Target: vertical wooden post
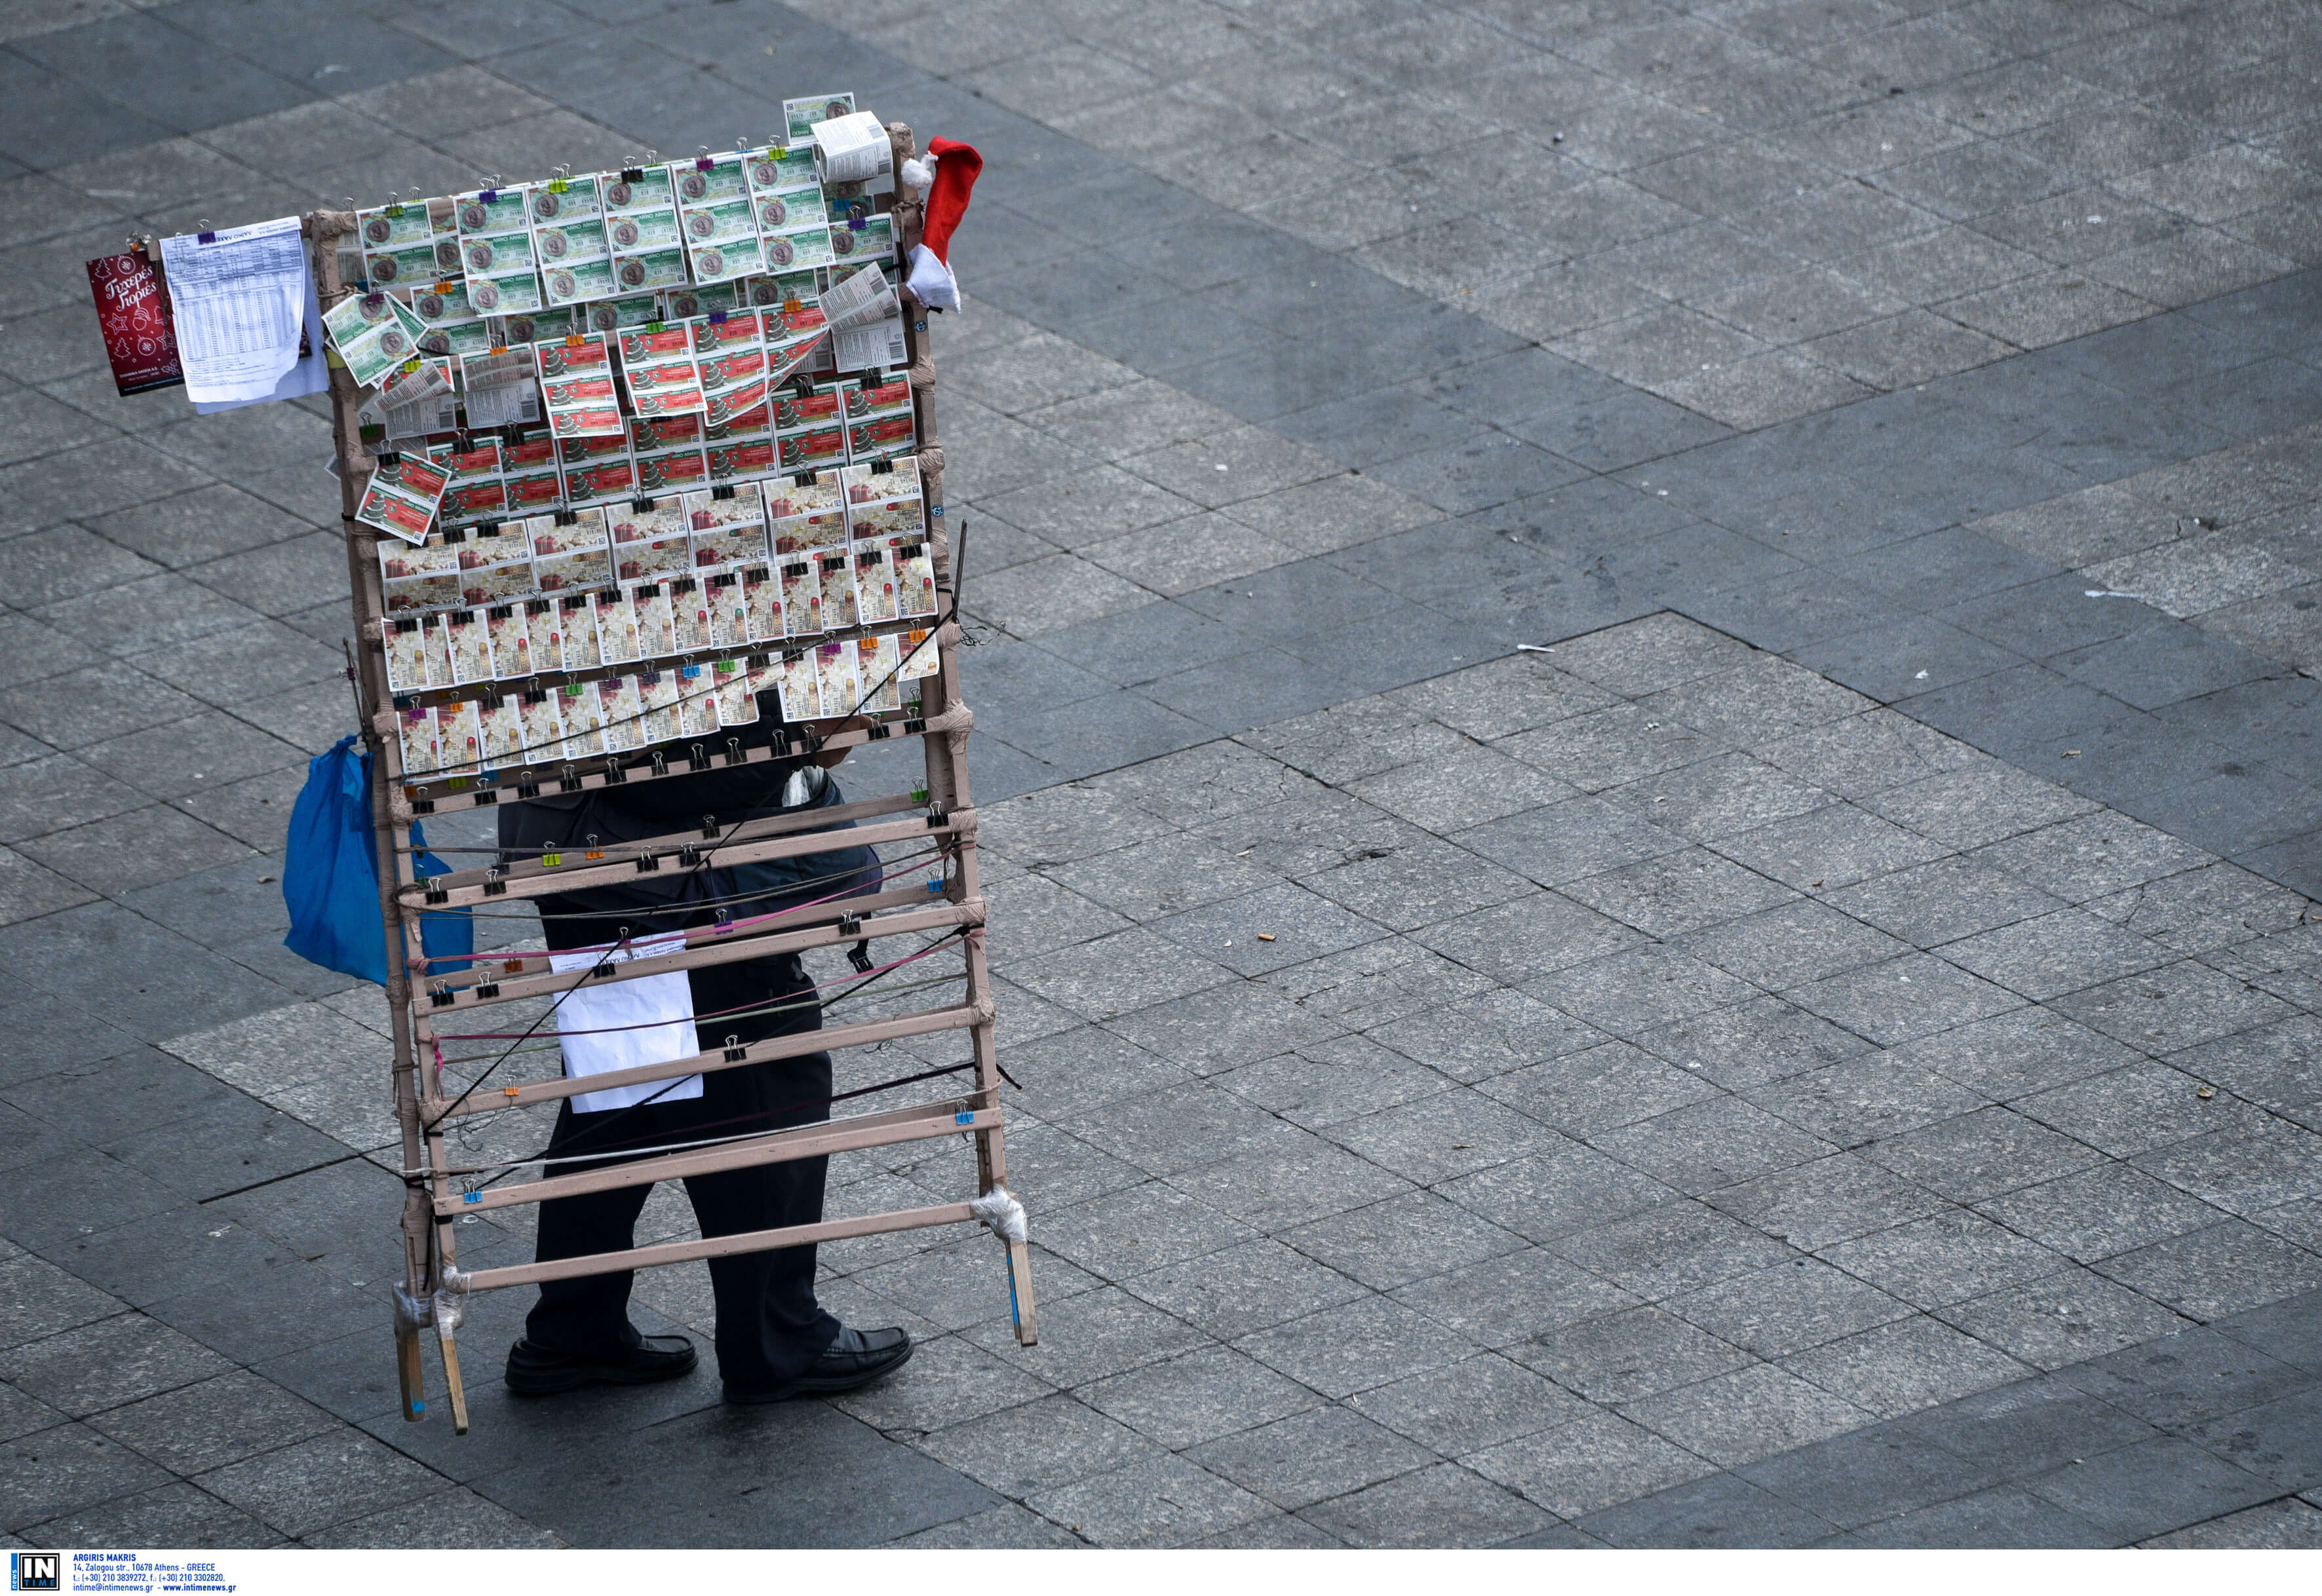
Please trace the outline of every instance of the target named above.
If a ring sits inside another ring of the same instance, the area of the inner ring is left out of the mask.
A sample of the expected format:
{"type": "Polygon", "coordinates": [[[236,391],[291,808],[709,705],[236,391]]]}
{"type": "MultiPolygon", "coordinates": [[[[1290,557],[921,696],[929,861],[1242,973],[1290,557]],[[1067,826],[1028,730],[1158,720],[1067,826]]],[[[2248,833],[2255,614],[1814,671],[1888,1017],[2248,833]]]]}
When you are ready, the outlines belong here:
{"type": "MultiPolygon", "coordinates": [[[[379,733],[376,718],[393,703],[378,634],[383,611],[376,535],[353,520],[373,460],[360,440],[357,387],[344,367],[333,360],[330,370],[334,440],[339,471],[355,637],[355,669],[363,743],[370,756],[370,797],[383,928],[393,925],[403,932],[401,949],[388,948],[384,984],[393,1048],[393,1086],[405,1172],[419,1170],[426,1141],[419,1108],[425,1095],[410,1003],[409,960],[418,955],[417,926],[397,895],[411,860],[408,828],[396,815],[389,795],[400,771],[400,743],[379,733]]],[[[429,1227],[434,1219],[425,1190],[407,1172],[402,1227],[406,1250],[405,1287],[414,1300],[427,1301],[433,1290],[429,1227]]],[[[326,310],[348,294],[339,269],[338,240],[354,229],[351,213],[315,212],[304,218],[319,301],[326,310]]],[[[416,1327],[398,1327],[398,1369],[404,1417],[414,1423],[425,1417],[425,1386],[416,1327]]],[[[464,1434],[464,1404],[448,1330],[439,1327],[458,1428],[464,1434]]]]}

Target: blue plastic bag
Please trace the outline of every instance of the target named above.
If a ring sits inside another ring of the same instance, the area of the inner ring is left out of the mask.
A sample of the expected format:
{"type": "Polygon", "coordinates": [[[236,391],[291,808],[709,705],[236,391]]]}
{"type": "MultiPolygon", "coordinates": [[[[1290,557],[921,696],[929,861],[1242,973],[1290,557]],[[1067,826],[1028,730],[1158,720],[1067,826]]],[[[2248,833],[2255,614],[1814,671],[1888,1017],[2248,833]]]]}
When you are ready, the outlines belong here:
{"type": "MultiPolygon", "coordinates": [[[[386,975],[386,948],[369,792],[370,753],[353,752],[352,734],[309,762],[309,773],[292,814],[282,875],[283,892],[291,924],[283,945],[319,966],[384,985],[386,975]]],[[[423,948],[430,960],[473,953],[473,922],[464,910],[428,912],[422,919],[423,948]]],[[[423,829],[415,823],[411,834],[419,877],[445,873],[451,867],[425,850],[423,829]]]]}

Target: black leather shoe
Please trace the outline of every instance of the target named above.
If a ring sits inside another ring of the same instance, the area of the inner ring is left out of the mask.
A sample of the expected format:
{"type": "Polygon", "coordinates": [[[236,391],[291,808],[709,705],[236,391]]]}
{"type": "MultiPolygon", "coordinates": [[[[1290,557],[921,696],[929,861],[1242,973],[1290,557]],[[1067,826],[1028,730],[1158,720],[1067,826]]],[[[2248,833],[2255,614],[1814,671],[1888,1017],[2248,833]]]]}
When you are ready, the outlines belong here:
{"type": "Polygon", "coordinates": [[[727,1401],[742,1404],[769,1403],[802,1396],[832,1394],[858,1389],[882,1377],[910,1360],[914,1346],[907,1333],[899,1327],[887,1327],[864,1332],[845,1327],[804,1375],[786,1386],[758,1391],[745,1391],[727,1385],[724,1394],[727,1401]]]}
{"type": "Polygon", "coordinates": [[[681,1378],[693,1370],[699,1359],[690,1339],[678,1336],[644,1336],[637,1346],[574,1356],[552,1354],[521,1339],[511,1347],[505,1375],[506,1383],[516,1394],[528,1396],[553,1394],[592,1384],[637,1385],[681,1378]]]}

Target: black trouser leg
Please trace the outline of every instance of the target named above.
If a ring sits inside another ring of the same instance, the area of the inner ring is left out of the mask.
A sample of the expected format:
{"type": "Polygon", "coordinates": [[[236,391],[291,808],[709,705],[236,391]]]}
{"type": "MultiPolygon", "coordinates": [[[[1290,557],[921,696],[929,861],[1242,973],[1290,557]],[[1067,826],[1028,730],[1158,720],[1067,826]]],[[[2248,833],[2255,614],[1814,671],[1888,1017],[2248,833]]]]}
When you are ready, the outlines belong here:
{"type": "MultiPolygon", "coordinates": [[[[562,1109],[549,1156],[602,1148],[637,1147],[816,1122],[827,1117],[833,1071],[827,1052],[708,1072],[700,1098],[583,1116],[562,1109]]],[[[718,1313],[718,1348],[724,1382],[736,1389],[761,1390],[788,1383],[809,1367],[838,1333],[838,1321],[818,1308],[814,1298],[815,1248],[809,1245],[709,1261],[718,1313]]],[[[720,1236],[815,1223],[821,1218],[827,1159],[816,1158],[691,1178],[686,1186],[703,1235],[720,1236]]],[[[691,993],[703,1047],[721,1047],[729,1035],[745,1042],[819,1028],[819,1012],[810,1006],[777,1014],[725,1017],[723,1010],[805,999],[806,976],[794,955],[692,971],[691,993]]],[[[626,1317],[632,1274],[621,1272],[544,1283],[526,1327],[526,1338],[544,1349],[572,1355],[635,1343],[638,1336],[626,1317]]],[[[542,1203],[536,1257],[542,1261],[628,1248],[650,1186],[641,1184],[542,1203]]],[[[552,1172],[570,1172],[599,1164],[553,1166],[552,1172]]]]}
{"type": "MultiPolygon", "coordinates": [[[[575,1357],[638,1344],[639,1336],[626,1317],[634,1274],[630,1271],[542,1282],[539,1300],[526,1318],[526,1338],[544,1350],[575,1357]]],[[[634,1245],[635,1224],[653,1187],[644,1183],[548,1200],[539,1205],[535,1259],[540,1262],[628,1249],[634,1245]]],[[[591,1124],[608,1117],[603,1114],[575,1115],[569,1099],[561,1108],[547,1154],[554,1159],[608,1139],[590,1136],[591,1124]]],[[[652,1130],[658,1104],[628,1116],[614,1135],[627,1140],[652,1130]]],[[[593,1164],[550,1165],[547,1173],[562,1174],[600,1166],[593,1164]]]]}

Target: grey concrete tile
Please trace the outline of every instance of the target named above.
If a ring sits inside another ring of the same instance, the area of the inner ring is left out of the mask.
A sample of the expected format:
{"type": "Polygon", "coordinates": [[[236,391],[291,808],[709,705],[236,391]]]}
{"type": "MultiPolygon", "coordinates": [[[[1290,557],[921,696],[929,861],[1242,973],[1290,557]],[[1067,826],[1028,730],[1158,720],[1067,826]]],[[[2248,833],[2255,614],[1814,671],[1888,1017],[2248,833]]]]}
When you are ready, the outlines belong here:
{"type": "Polygon", "coordinates": [[[1659,856],[1563,884],[1565,893],[1656,938],[1678,938],[1795,898],[1791,889],[1704,849],[1695,848],[1659,856]]]}
{"type": "Polygon", "coordinates": [[[2218,1211],[2129,1164],[2106,1163],[2076,1173],[1982,1199],[1977,1206],[2009,1227],[2086,1263],[2217,1223],[2218,1211]]]}
{"type": "Polygon", "coordinates": [[[1207,904],[1154,921],[1151,929],[1196,956],[1211,960],[1247,977],[1261,976],[1341,953],[1388,936],[1385,927],[1342,909],[1296,883],[1278,882],[1257,890],[1207,904]]]}
{"type": "Polygon", "coordinates": [[[2260,1116],[2247,1105],[2226,1096],[2200,1097],[2201,1084],[2191,1076],[2161,1064],[2148,1064],[2097,1074],[2016,1104],[2019,1110],[2115,1157],[2129,1158],[2216,1131],[2246,1131],[2255,1127],[2260,1116]]]}
{"type": "Polygon", "coordinates": [[[1820,1261],[1799,1257],[1669,1300],[1668,1310],[1760,1358],[1777,1358],[1911,1316],[1910,1307],[1820,1261]]]}
{"type": "Polygon", "coordinates": [[[1313,1506],[1303,1514],[1348,1546],[1374,1547],[1497,1546],[1549,1528],[1555,1521],[1539,1509],[1456,1464],[1441,1464],[1313,1506]]]}
{"type": "Polygon", "coordinates": [[[1198,1075],[1211,1075],[1343,1034],[1348,1027],[1322,1014],[1310,1011],[1266,985],[1247,982],[1230,982],[1106,1019],[1105,1027],[1198,1075]]]}
{"type": "Polygon", "coordinates": [[[1190,1449],[1191,1460],[1293,1511],[1429,1465],[1434,1455],[1344,1407],[1333,1405],[1297,1414],[1190,1449]]]}
{"type": "Polygon", "coordinates": [[[1522,1239],[1427,1191],[1408,1193],[1285,1230],[1278,1238],[1296,1250],[1377,1290],[1386,1290],[1492,1256],[1521,1250],[1522,1239]]]}
{"type": "Polygon", "coordinates": [[[337,1427],[332,1416],[244,1370],[151,1397],[94,1416],[93,1428],[181,1475],[190,1475],[337,1427]]]}
{"type": "Polygon", "coordinates": [[[1832,804],[1799,816],[1717,841],[1715,850],[1742,864],[1800,890],[1839,890],[1848,885],[1939,858],[1946,850],[1850,804],[1832,804]]]}
{"type": "Polygon", "coordinates": [[[966,1338],[1046,1383],[1069,1389],[1201,1345],[1207,1339],[1191,1327],[1111,1285],[1047,1305],[1042,1311],[1044,1336],[1038,1347],[1018,1347],[1010,1326],[994,1321],[968,1330],[966,1338]]]}
{"type": "Polygon", "coordinates": [[[1367,1034],[1372,1039],[1453,1080],[1472,1083],[1533,1063],[1593,1046],[1604,1040],[1601,1034],[1554,1008],[1515,991],[1501,989],[1378,1026],[1367,1034]]]}
{"type": "Polygon", "coordinates": [[[77,1423],[42,1430],[0,1446],[0,1476],[9,1482],[5,1528],[11,1532],[169,1483],[165,1471],[77,1423]]]}
{"type": "Polygon", "coordinates": [[[1558,1254],[1650,1300],[1662,1299],[1784,1260],[1791,1250],[1708,1206],[1688,1200],[1665,1204],[1618,1221],[1559,1237],[1548,1244],[1558,1254]]]}
{"type": "Polygon", "coordinates": [[[2322,1511],[2299,1500],[2263,1504],[2177,1530],[2141,1544],[2154,1547],[2178,1549],[2277,1549],[2307,1548],[2322,1544],[2322,1511]]]}
{"type": "Polygon", "coordinates": [[[1262,1152],[1280,1152],[1301,1142],[1300,1131],[1212,1084],[1198,1081],[1111,1102],[1074,1125],[1075,1135],[1100,1150],[1164,1176],[1202,1165],[1262,1152]]]}
{"type": "Polygon", "coordinates": [[[1182,1544],[1259,1518],[1268,1511],[1265,1501],[1186,1461],[1157,1449],[1123,1470],[1038,1494],[1026,1504],[1045,1518],[1065,1526],[1094,1545],[1120,1546],[1182,1544]]]}
{"type": "Polygon", "coordinates": [[[1715,1096],[1717,1090],[1687,1072],[1669,1065],[1625,1043],[1614,1042],[1488,1080],[1479,1089],[1528,1117],[1575,1136],[1588,1136],[1715,1096]]]}
{"type": "Polygon", "coordinates": [[[1230,1348],[1216,1345],[1084,1386],[1078,1395],[1092,1407],[1171,1450],[1183,1450],[1321,1405],[1316,1394],[1230,1348]]]}
{"type": "Polygon", "coordinates": [[[1485,1450],[1466,1460],[1476,1472],[1512,1489],[1559,1516],[1570,1520],[1713,1473],[1712,1465],[1624,1419],[1607,1413],[1485,1450]]]}
{"type": "Polygon", "coordinates": [[[191,1338],[146,1315],[122,1314],[10,1349],[5,1356],[5,1377],[22,1391],[74,1416],[84,1417],[230,1373],[233,1365],[191,1338]]]}
{"type": "Polygon", "coordinates": [[[920,1438],[918,1445],[930,1455],[981,1482],[1019,1499],[1135,1464],[1149,1454],[1149,1444],[1129,1429],[1068,1396],[1058,1394],[932,1432],[920,1438]]]}
{"type": "Polygon", "coordinates": [[[2051,1371],[2176,1333],[2188,1327],[2182,1318],[2135,1293],[2086,1271],[2068,1271],[1941,1310],[1937,1318],[2036,1368],[2051,1371]]]}
{"type": "Polygon", "coordinates": [[[1548,1331],[1508,1350],[1511,1356],[1594,1402],[1625,1405],[1751,1366],[1756,1359],[1659,1308],[1641,1307],[1548,1331]]]}
{"type": "Polygon", "coordinates": [[[2058,1004],[2076,1018],[2129,1044],[2157,1053],[2173,1052],[2288,1017],[2292,1011],[2279,1000],[2195,961],[2183,961],[2073,995],[2058,1004]]]}
{"type": "Polygon", "coordinates": [[[1632,950],[1550,973],[1528,984],[1528,991],[1617,1036],[1633,1036],[1674,1020],[1747,1001],[1758,995],[1756,989],[1665,944],[1649,944],[1632,950]]]}
{"type": "Polygon", "coordinates": [[[2313,1194],[2317,1145],[2312,1133],[2270,1117],[2246,1128],[2214,1132],[2144,1154],[2137,1160],[2139,1166],[2216,1208],[2248,1218],[2313,1194]]]}
{"type": "Polygon", "coordinates": [[[1500,1254],[1435,1275],[1392,1292],[1394,1300],[1416,1309],[1476,1344],[1506,1349],[1557,1328],[1634,1305],[1635,1299],[1601,1278],[1577,1268],[1539,1247],[1500,1254]]]}
{"type": "Polygon", "coordinates": [[[2067,1265],[2062,1256],[1964,1209],[1951,1208],[1879,1232],[1823,1247],[1818,1254],[1831,1263],[1923,1309],[1941,1308],[2050,1274],[2067,1265]]]}
{"type": "Polygon", "coordinates": [[[1304,1128],[1318,1129],[1389,1109],[1396,1105],[1445,1092],[1449,1082],[1433,1072],[1365,1038],[1350,1035],[1232,1071],[1216,1078],[1218,1085],[1304,1128]]]}
{"type": "Polygon", "coordinates": [[[2013,1486],[2002,1486],[1866,1525],[1828,1543],[1833,1546],[1869,1548],[1961,1547],[2053,1548],[2094,1547],[2115,1544],[2104,1531],[2048,1501],[2013,1486]]]}
{"type": "Polygon", "coordinates": [[[1624,1414],[1723,1467],[1733,1467],[1857,1427],[1866,1418],[1863,1409],[1772,1365],[1762,1363],[1627,1406],[1624,1414]]]}
{"type": "Polygon", "coordinates": [[[1303,885],[1328,899],[1391,929],[1412,933],[1481,908],[1533,894],[1531,885],[1515,874],[1486,865],[1456,845],[1423,838],[1394,850],[1365,850],[1371,855],[1304,879],[1303,885]]]}
{"type": "Polygon", "coordinates": [[[1236,1348],[1326,1396],[1342,1400],[1368,1390],[1463,1360],[1478,1349],[1435,1321],[1384,1298],[1366,1297],[1351,1307],[1313,1315],[1239,1338],[1236,1348]]]}
{"type": "Polygon", "coordinates": [[[1011,977],[1036,995],[1093,1019],[1110,1019],[1156,1002],[1184,998],[1232,979],[1230,971],[1140,926],[1015,966],[1011,977]]]}
{"type": "Polygon", "coordinates": [[[1642,940],[1634,931],[1559,894],[1533,892],[1510,902],[1420,929],[1413,939],[1423,946],[1495,980],[1521,984],[1542,972],[1636,947],[1642,940]]]}
{"type": "Polygon", "coordinates": [[[443,1476],[366,1436],[342,1433],[322,1436],[212,1471],[197,1481],[206,1491],[288,1535],[299,1536],[323,1529],[335,1522],[428,1494],[444,1484],[443,1476]]]}
{"type": "Polygon", "coordinates": [[[1866,1145],[1863,1155],[1956,1202],[1972,1203],[2103,1162],[2101,1154],[1996,1105],[1866,1145]]]}
{"type": "Polygon", "coordinates": [[[1600,790],[1687,765],[1723,751],[1715,739],[1631,703],[1581,715],[1504,739],[1498,746],[1507,752],[1585,790],[1600,790]]]}
{"type": "Polygon", "coordinates": [[[1738,1091],[1802,1075],[1867,1051],[1870,1045],[1858,1036],[1776,998],[1765,997],[1639,1033],[1635,1044],[1726,1089],[1738,1091]]]}
{"type": "Polygon", "coordinates": [[[2183,1440],[2170,1436],[2116,1450],[2023,1482],[2025,1491],[2052,1501],[2120,1541],[2143,1539],[2255,1504],[2273,1495],[2278,1489],[2269,1481],[2228,1464],[2183,1440]]]}
{"type": "Polygon", "coordinates": [[[1943,962],[1923,954],[1907,954],[1880,965],[1867,966],[1815,982],[1787,994],[1794,1002],[1884,1046],[1896,1046],[1933,1033],[1981,1020],[2020,1006],[2020,999],[2004,990],[1943,962]]]}
{"type": "Polygon", "coordinates": [[[1245,1156],[1191,1169],[1172,1177],[1175,1184],[1196,1192],[1205,1205],[1268,1231],[1366,1206],[1411,1190],[1409,1182],[1317,1135],[1305,1135],[1245,1156]]]}
{"type": "Polygon", "coordinates": [[[1786,990],[1892,958],[1905,951],[1903,943],[1820,901],[1794,899],[1742,917],[1696,929],[1684,939],[1690,953],[1758,986],[1774,990],[1786,990]]]}
{"type": "Polygon", "coordinates": [[[2013,1382],[2027,1373],[2025,1366],[2005,1354],[1932,1318],[1921,1316],[1897,1321],[1784,1358],[1781,1366],[1887,1418],[2013,1382]]]}
{"type": "Polygon", "coordinates": [[[1408,939],[1393,937],[1366,944],[1345,952],[1275,971],[1263,978],[1266,984],[1316,1017],[1333,1021],[1348,1029],[1367,1029],[1489,989],[1489,981],[1408,939]]]}
{"type": "Polygon", "coordinates": [[[1367,1288],[1275,1240],[1265,1238],[1209,1255],[1185,1267],[1164,1268],[1124,1282],[1124,1289],[1217,1337],[1231,1339],[1310,1317],[1328,1318],[1330,1311],[1368,1297],[1367,1288]]]}
{"type": "Polygon", "coordinates": [[[1456,1088],[1330,1125],[1323,1134],[1365,1159],[1418,1183],[1432,1186],[1495,1165],[1505,1163],[1562,1143],[1563,1139],[1537,1122],[1471,1089],[1456,1088]]]}
{"type": "Polygon", "coordinates": [[[1689,1195],[1698,1195],[1735,1184],[1776,1169],[1792,1168],[1837,1150],[1832,1144],[1796,1130],[1784,1121],[1737,1098],[1722,1096],[1592,1135],[1591,1140],[1599,1149],[1689,1195]]]}
{"type": "Polygon", "coordinates": [[[1818,1542],[1833,1532],[1832,1523],[1781,1500],[1734,1474],[1720,1473],[1586,1516],[1585,1530],[1614,1546],[1625,1547],[1758,1548],[1787,1547],[1818,1542]]]}

